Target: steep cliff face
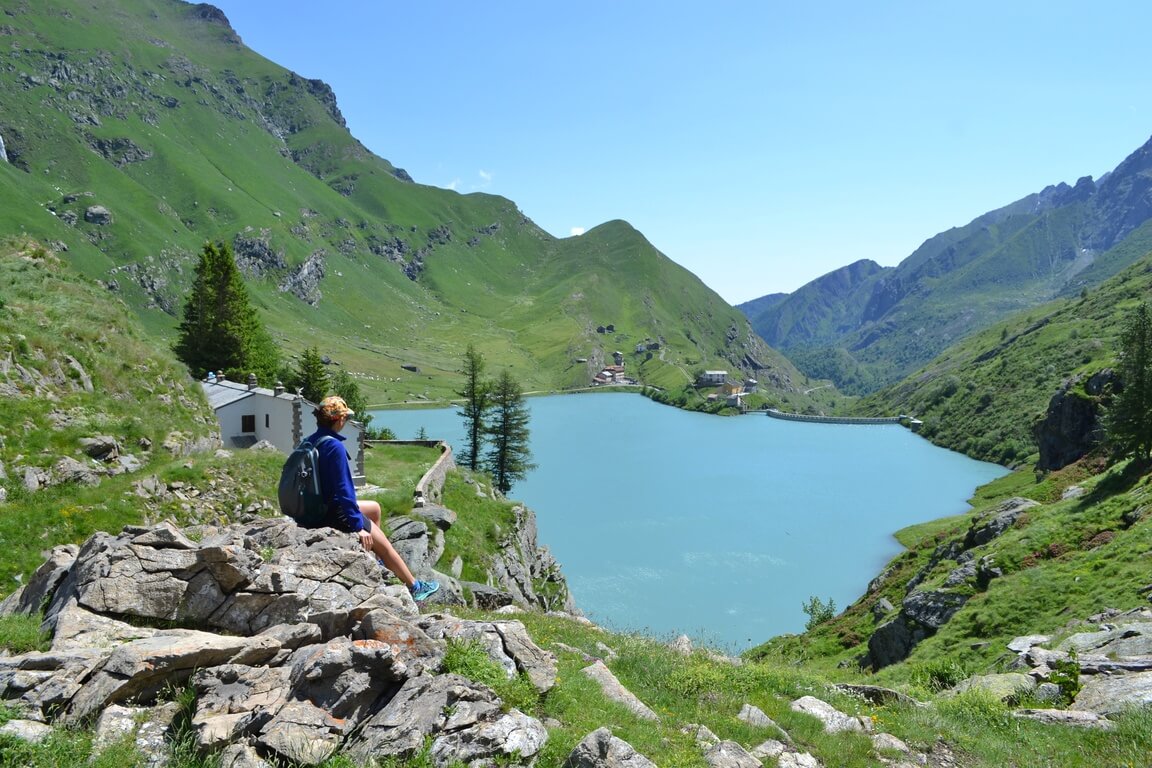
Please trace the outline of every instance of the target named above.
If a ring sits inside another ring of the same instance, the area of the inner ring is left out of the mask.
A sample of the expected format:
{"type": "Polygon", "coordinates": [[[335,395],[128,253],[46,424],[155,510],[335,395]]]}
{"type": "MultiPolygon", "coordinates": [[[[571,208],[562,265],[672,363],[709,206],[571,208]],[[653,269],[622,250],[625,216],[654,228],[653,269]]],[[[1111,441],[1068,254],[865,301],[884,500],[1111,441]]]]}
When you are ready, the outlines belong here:
{"type": "Polygon", "coordinates": [[[1040,452],[1037,468],[1041,470],[1057,470],[1083,457],[1101,444],[1104,438],[1103,406],[1119,383],[1112,369],[1105,369],[1089,376],[1076,376],[1065,382],[1051,400],[1043,418],[1035,424],[1034,433],[1040,452]]]}
{"type": "Polygon", "coordinates": [[[548,548],[539,545],[536,515],[531,509],[519,504],[514,510],[516,525],[500,544],[500,549],[494,558],[491,572],[494,583],[512,595],[516,602],[547,609],[579,614],[560,566],[548,548]]]}

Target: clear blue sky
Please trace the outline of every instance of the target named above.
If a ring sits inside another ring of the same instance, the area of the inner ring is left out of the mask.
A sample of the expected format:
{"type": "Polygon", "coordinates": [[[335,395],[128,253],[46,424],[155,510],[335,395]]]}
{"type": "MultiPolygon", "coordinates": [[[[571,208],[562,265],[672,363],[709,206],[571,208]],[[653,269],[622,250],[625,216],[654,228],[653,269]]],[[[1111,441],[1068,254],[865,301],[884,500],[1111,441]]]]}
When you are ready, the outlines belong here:
{"type": "Polygon", "coordinates": [[[929,237],[1047,186],[1109,171],[1152,136],[1148,30],[1152,28],[1152,3],[974,0],[963,3],[739,0],[709,4],[676,0],[587,0],[575,4],[540,0],[348,0],[322,4],[300,0],[215,0],[249,48],[304,76],[331,84],[352,133],[374,152],[405,169],[420,183],[504,195],[544,229],[562,238],[612,219],[628,220],[658,248],[733,303],[788,290],[863,257],[894,266],[929,237]]]}

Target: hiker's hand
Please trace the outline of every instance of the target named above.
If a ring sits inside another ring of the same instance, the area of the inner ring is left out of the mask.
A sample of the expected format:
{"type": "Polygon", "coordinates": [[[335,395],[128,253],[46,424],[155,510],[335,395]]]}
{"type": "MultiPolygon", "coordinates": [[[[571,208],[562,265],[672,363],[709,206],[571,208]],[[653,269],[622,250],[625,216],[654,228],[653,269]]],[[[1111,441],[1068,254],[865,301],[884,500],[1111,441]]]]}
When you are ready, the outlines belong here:
{"type": "Polygon", "coordinates": [[[357,533],[362,547],[367,551],[371,551],[372,540],[372,536],[369,530],[362,530],[357,533]]]}

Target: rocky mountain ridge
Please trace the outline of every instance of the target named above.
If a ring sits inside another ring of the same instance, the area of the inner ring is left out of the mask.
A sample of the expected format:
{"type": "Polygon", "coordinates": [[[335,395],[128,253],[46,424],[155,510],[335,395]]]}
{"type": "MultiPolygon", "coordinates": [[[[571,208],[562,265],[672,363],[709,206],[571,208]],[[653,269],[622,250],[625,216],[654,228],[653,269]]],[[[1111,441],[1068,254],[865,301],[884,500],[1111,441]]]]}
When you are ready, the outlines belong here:
{"type": "Polygon", "coordinates": [[[587,386],[596,372],[574,360],[608,360],[616,348],[632,349],[642,338],[662,339],[662,355],[629,355],[630,374],[656,386],[682,385],[696,365],[727,367],[794,394],[795,369],[756,336],[743,316],[623,222],[607,222],[577,238],[554,239],[524,216],[512,201],[486,194],[466,194],[415,183],[407,173],[369,151],[348,130],[330,86],[270,63],[246,48],[218,8],[172,0],[48,0],[7,9],[5,50],[0,56],[0,130],[8,162],[0,164],[0,232],[29,232],[123,299],[157,338],[170,339],[192,276],[196,255],[207,239],[234,247],[261,317],[289,356],[313,345],[356,373],[376,403],[450,394],[466,345],[511,363],[531,390],[587,386]],[[610,339],[594,331],[609,322],[620,330],[610,339]],[[401,364],[415,363],[425,375],[410,377],[401,364]],[[376,318],[365,307],[388,308],[376,318]]]}
{"type": "Polygon", "coordinates": [[[759,334],[771,345],[785,351],[806,374],[831,377],[848,391],[866,393],[898,380],[958,340],[1005,317],[1063,295],[1072,295],[1101,283],[1147,252],[1152,211],[1152,145],[1149,141],[1098,181],[1086,175],[1071,186],[1062,182],[978,217],[970,223],[933,236],[895,267],[881,268],[872,262],[858,262],[822,276],[781,300],[741,305],[759,334]]]}

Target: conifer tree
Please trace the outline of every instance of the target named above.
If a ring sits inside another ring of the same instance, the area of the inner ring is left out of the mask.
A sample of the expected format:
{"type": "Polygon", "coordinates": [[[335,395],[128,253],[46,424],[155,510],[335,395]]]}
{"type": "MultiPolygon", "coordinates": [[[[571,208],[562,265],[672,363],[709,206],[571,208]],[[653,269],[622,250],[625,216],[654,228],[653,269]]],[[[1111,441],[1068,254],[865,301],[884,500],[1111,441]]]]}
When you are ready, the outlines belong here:
{"type": "Polygon", "coordinates": [[[327,396],[331,387],[331,380],[322,357],[315,346],[305,348],[300,357],[292,381],[292,386],[299,389],[304,398],[314,403],[318,403],[327,396]]]}
{"type": "Polygon", "coordinates": [[[462,408],[457,412],[464,420],[465,431],[464,442],[458,458],[461,465],[474,471],[480,468],[487,425],[486,421],[490,407],[489,386],[483,379],[485,365],[482,355],[470,344],[465,352],[463,372],[465,379],[463,388],[455,393],[464,400],[462,408]]]}
{"type": "Polygon", "coordinates": [[[183,320],[180,324],[174,351],[197,377],[211,371],[227,374],[230,379],[243,380],[251,372],[266,383],[272,381],[278,366],[278,355],[274,344],[251,305],[249,293],[227,244],[207,242],[204,246],[197,266],[190,294],[185,304],[183,320]]]}
{"type": "Polygon", "coordinates": [[[523,479],[535,466],[531,461],[529,446],[529,412],[521,388],[509,371],[505,370],[491,385],[492,412],[487,432],[490,446],[485,458],[484,468],[491,473],[495,485],[503,493],[507,494],[515,481],[523,479]]]}
{"type": "Polygon", "coordinates": [[[359,422],[367,429],[373,418],[368,412],[368,404],[357,383],[345,369],[339,368],[331,378],[331,390],[344,399],[346,403],[355,413],[354,419],[359,422]]]}
{"type": "Polygon", "coordinates": [[[1152,309],[1143,301],[1134,311],[1121,332],[1119,372],[1122,388],[1115,396],[1107,417],[1107,433],[1115,452],[1122,456],[1134,455],[1141,460],[1147,460],[1152,452],[1152,309]]]}

